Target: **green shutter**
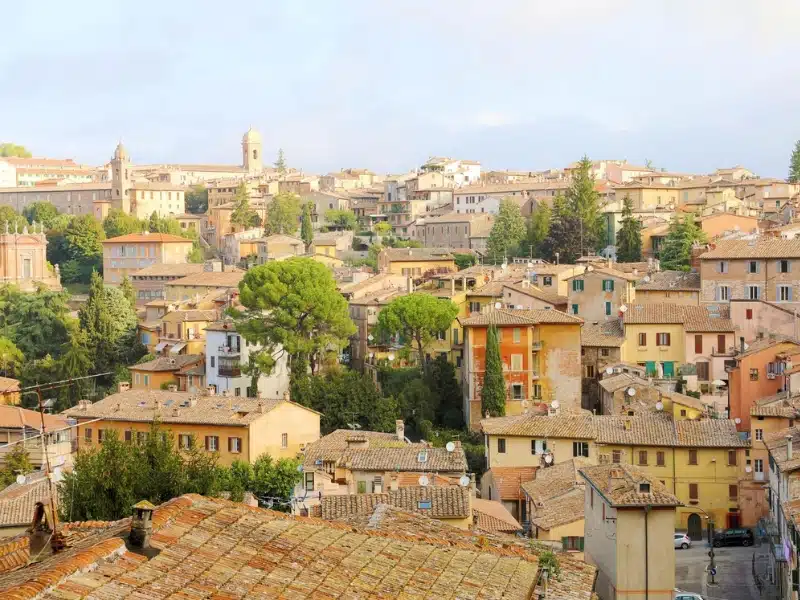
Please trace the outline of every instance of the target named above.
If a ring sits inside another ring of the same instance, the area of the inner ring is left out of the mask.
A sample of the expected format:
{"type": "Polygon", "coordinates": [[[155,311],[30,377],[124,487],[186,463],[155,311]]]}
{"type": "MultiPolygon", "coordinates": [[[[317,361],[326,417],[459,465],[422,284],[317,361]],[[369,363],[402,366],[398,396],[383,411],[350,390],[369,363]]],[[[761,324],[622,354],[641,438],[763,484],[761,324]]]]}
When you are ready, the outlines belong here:
{"type": "Polygon", "coordinates": [[[568,546],[568,537],[562,537],[562,548],[565,552],[567,550],[568,546]]]}
{"type": "Polygon", "coordinates": [[[580,537],[579,540],[579,550],[582,551],[584,550],[584,537],[580,537]]]}

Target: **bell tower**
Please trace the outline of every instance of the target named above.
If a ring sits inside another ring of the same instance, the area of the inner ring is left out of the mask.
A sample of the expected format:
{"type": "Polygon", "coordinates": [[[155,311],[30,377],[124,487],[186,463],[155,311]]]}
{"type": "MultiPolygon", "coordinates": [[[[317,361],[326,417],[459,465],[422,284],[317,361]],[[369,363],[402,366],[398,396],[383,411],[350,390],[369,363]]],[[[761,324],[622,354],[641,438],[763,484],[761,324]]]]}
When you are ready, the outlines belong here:
{"type": "Polygon", "coordinates": [[[242,140],[243,162],[243,166],[248,176],[259,174],[263,170],[262,153],[262,139],[260,133],[255,130],[251,127],[244,135],[242,140]]]}
{"type": "Polygon", "coordinates": [[[131,180],[131,171],[130,158],[121,141],[116,148],[114,155],[111,161],[112,178],[111,201],[111,206],[122,210],[128,215],[131,211],[131,200],[130,196],[131,180]]]}

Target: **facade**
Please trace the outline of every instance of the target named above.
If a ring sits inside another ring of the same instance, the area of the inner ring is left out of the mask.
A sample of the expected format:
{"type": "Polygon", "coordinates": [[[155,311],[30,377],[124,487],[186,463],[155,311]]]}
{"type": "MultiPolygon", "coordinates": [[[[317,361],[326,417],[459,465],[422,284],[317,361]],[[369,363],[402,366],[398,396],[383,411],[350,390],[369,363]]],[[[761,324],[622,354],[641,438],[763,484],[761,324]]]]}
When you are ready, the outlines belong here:
{"type": "Polygon", "coordinates": [[[192,251],[192,241],[186,238],[167,234],[145,232],[140,234],[129,234],[109,239],[103,241],[103,275],[105,284],[119,285],[123,278],[152,265],[183,264],[187,262],[187,255],[192,251]]]}
{"type": "Polygon", "coordinates": [[[583,273],[574,275],[567,279],[568,287],[568,299],[569,313],[580,317],[588,322],[596,322],[613,320],[618,318],[621,306],[633,304],[636,296],[635,282],[639,276],[607,268],[588,266],[583,273]]]}
{"type": "Polygon", "coordinates": [[[205,329],[219,318],[220,311],[215,308],[210,309],[180,308],[176,310],[169,310],[160,318],[159,341],[155,349],[156,354],[163,353],[173,358],[177,355],[196,355],[204,353],[206,348],[205,329]]]}
{"type": "Polygon", "coordinates": [[[129,277],[136,294],[136,304],[142,306],[154,300],[165,300],[165,284],[190,275],[204,272],[204,264],[180,263],[178,264],[156,264],[130,273],[129,277]]]}
{"type": "Polygon", "coordinates": [[[72,452],[73,432],[69,427],[66,418],[60,415],[41,414],[37,411],[30,410],[9,404],[0,404],[0,467],[5,467],[5,457],[18,443],[23,445],[34,468],[43,470],[49,457],[50,469],[58,467],[70,467],[72,463],[72,452]],[[47,454],[42,443],[42,418],[47,432],[47,454]]]}
{"type": "Polygon", "coordinates": [[[60,213],[76,215],[95,214],[95,204],[109,203],[111,199],[111,184],[104,182],[93,182],[91,183],[67,183],[60,185],[56,184],[31,187],[18,187],[0,188],[0,205],[9,206],[20,213],[28,206],[36,202],[51,202],[60,213]]]}
{"type": "Polygon", "coordinates": [[[156,390],[130,390],[110,395],[95,403],[84,401],[65,412],[66,416],[76,419],[78,424],[76,429],[79,449],[96,447],[112,431],[116,432],[120,439],[134,443],[146,438],[154,420],[158,420],[162,429],[172,434],[178,448],[187,448],[191,444],[198,445],[210,453],[217,453],[220,464],[229,465],[236,460],[252,462],[265,452],[276,460],[283,457],[293,458],[308,445],[319,439],[319,413],[284,399],[261,399],[214,395],[204,395],[156,390]]]}
{"type": "Polygon", "coordinates": [[[548,289],[544,289],[531,284],[530,279],[524,279],[519,282],[504,281],[500,280],[496,283],[502,283],[501,302],[506,308],[535,310],[540,309],[553,309],[566,312],[568,303],[568,298],[564,296],[559,296],[548,289]]]}
{"type": "Polygon", "coordinates": [[[183,379],[188,383],[188,387],[184,388],[180,385],[181,375],[202,366],[204,361],[203,354],[182,354],[184,355],[166,356],[158,357],[150,361],[130,366],[129,370],[131,374],[131,389],[138,390],[161,390],[175,385],[174,391],[187,391],[195,393],[205,389],[205,381],[202,375],[187,374],[183,379]]]}
{"type": "Polygon", "coordinates": [[[729,304],[729,310],[731,319],[735,325],[737,338],[741,345],[742,337],[747,345],[763,338],[769,338],[780,337],[789,335],[796,339],[800,339],[800,319],[793,308],[781,304],[769,302],[762,300],[732,300],[729,304]]]}
{"type": "Polygon", "coordinates": [[[290,235],[280,234],[275,234],[255,240],[257,252],[257,264],[260,265],[272,260],[281,260],[297,256],[301,256],[305,254],[305,245],[302,239],[290,235]]]}
{"type": "Polygon", "coordinates": [[[481,247],[473,247],[473,240],[482,240],[487,238],[495,218],[491,215],[473,215],[450,213],[440,216],[426,217],[417,223],[414,234],[414,238],[422,242],[425,247],[462,249],[467,248],[475,250],[485,250],[485,245],[481,243],[476,244],[481,247]]]}
{"type": "Polygon", "coordinates": [[[392,274],[406,275],[416,277],[421,277],[427,274],[440,274],[458,270],[453,257],[448,249],[428,248],[384,248],[378,256],[378,266],[380,271],[392,274]]]}
{"type": "Polygon", "coordinates": [[[654,304],[665,303],[698,306],[700,302],[700,274],[695,272],[671,271],[658,271],[649,273],[644,277],[636,282],[636,304],[654,304]]]}
{"type": "Polygon", "coordinates": [[[58,265],[51,271],[47,261],[46,253],[47,239],[42,229],[37,230],[35,224],[29,232],[27,227],[21,232],[10,232],[8,223],[5,223],[5,231],[0,233],[0,283],[18,286],[22,291],[34,291],[39,284],[53,290],[61,290],[61,285],[58,265]]]}
{"type": "Polygon", "coordinates": [[[173,302],[186,301],[196,298],[202,298],[213,293],[224,293],[227,289],[232,294],[238,294],[238,286],[244,275],[244,271],[238,269],[226,267],[224,271],[205,271],[164,283],[166,300],[173,302]]]}
{"type": "Polygon", "coordinates": [[[595,410],[602,411],[601,390],[598,382],[608,366],[621,361],[621,347],[625,340],[623,333],[621,319],[611,320],[595,324],[585,322],[581,330],[582,403],[582,407],[589,410],[595,410]]]}

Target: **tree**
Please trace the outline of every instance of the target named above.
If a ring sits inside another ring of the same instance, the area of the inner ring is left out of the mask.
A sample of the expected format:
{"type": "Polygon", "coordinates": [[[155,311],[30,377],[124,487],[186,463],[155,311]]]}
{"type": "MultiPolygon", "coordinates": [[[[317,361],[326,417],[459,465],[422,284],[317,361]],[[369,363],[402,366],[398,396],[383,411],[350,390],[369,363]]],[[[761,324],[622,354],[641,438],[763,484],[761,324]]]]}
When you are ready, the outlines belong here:
{"type": "Polygon", "coordinates": [[[250,194],[244,181],[238,186],[233,199],[234,207],[231,216],[231,223],[239,226],[245,229],[256,227],[260,224],[260,218],[255,210],[250,207],[250,194]]]}
{"type": "Polygon", "coordinates": [[[627,193],[623,200],[623,206],[621,228],[617,236],[617,252],[616,254],[618,262],[638,262],[642,260],[642,243],[641,232],[642,226],[641,221],[633,216],[632,208],[633,204],[627,193]]]}
{"type": "Polygon", "coordinates": [[[0,372],[5,376],[14,377],[25,360],[23,353],[17,347],[12,340],[6,337],[0,337],[0,372]]]}
{"type": "Polygon", "coordinates": [[[292,459],[282,458],[276,461],[266,454],[262,454],[254,461],[250,489],[257,497],[262,497],[288,499],[293,495],[294,486],[301,481],[302,476],[298,470],[299,462],[292,459]]]}
{"type": "Polygon", "coordinates": [[[527,248],[533,257],[541,257],[543,251],[544,243],[549,234],[551,224],[552,212],[549,206],[544,203],[539,203],[532,212],[528,221],[526,242],[529,248],[527,248]]]}
{"type": "Polygon", "coordinates": [[[26,475],[33,471],[33,464],[31,463],[29,455],[25,447],[22,443],[16,443],[11,448],[4,456],[4,465],[0,472],[0,489],[3,489],[15,482],[17,475],[26,475]]]}
{"type": "Polygon", "coordinates": [[[578,214],[570,208],[565,198],[560,195],[554,198],[548,235],[541,245],[541,252],[543,257],[553,262],[572,263],[581,256],[580,245],[580,220],[578,214]]]}
{"type": "Polygon", "coordinates": [[[695,243],[703,243],[707,240],[705,234],[696,223],[693,216],[689,215],[682,219],[675,215],[670,223],[667,235],[659,256],[661,267],[666,270],[679,270],[686,271],[690,270],[691,260],[691,249],[695,243]]]}
{"type": "Polygon", "coordinates": [[[477,260],[475,254],[468,254],[454,253],[453,255],[456,265],[459,270],[463,270],[472,266],[476,264],[477,260]]]}
{"type": "Polygon", "coordinates": [[[789,183],[797,184],[800,183],[800,139],[796,143],[790,159],[789,172],[788,179],[789,183]]]}
{"type": "Polygon", "coordinates": [[[487,245],[487,249],[489,254],[495,262],[506,259],[510,253],[515,253],[526,232],[524,220],[521,215],[519,205],[514,200],[506,198],[500,201],[499,209],[490,233],[487,245]]]}
{"type": "Polygon", "coordinates": [[[21,233],[26,226],[28,226],[28,220],[9,206],[5,205],[0,206],[0,234],[4,231],[5,226],[4,223],[8,222],[9,231],[13,233],[16,231],[21,233]]]}
{"type": "Polygon", "coordinates": [[[334,210],[328,210],[325,214],[325,220],[330,226],[345,230],[354,230],[357,223],[356,215],[351,211],[347,210],[334,210]]]}
{"type": "Polygon", "coordinates": [[[506,391],[500,354],[497,328],[493,325],[487,329],[487,336],[485,356],[485,366],[483,384],[481,392],[482,410],[483,415],[488,414],[493,417],[505,415],[505,407],[506,391]]]}
{"type": "MultiPolygon", "coordinates": [[[[92,358],[88,346],[88,336],[77,327],[71,327],[68,341],[62,345],[61,356],[57,363],[58,379],[72,379],[87,376],[93,368],[92,358]]],[[[65,391],[63,407],[59,401],[58,410],[64,410],[75,405],[82,396],[87,384],[82,381],[76,381],[74,387],[70,386],[65,391]]]]}
{"type": "Polygon", "coordinates": [[[198,184],[191,187],[185,194],[185,205],[187,213],[196,214],[203,214],[207,212],[208,208],[208,190],[203,184],[198,184]]]}
{"type": "Polygon", "coordinates": [[[388,234],[392,231],[392,225],[386,221],[382,221],[375,224],[373,228],[376,234],[380,236],[384,236],[388,234]]]}
{"type": "Polygon", "coordinates": [[[111,209],[106,217],[103,221],[103,228],[107,238],[112,238],[128,234],[145,232],[148,227],[148,223],[140,220],[133,215],[128,214],[119,209],[111,209]]]}
{"type": "Polygon", "coordinates": [[[130,304],[131,308],[135,311],[136,293],[128,276],[125,274],[120,284],[119,289],[123,296],[127,299],[130,304]]]}
{"type": "Polygon", "coordinates": [[[91,275],[92,270],[102,270],[102,242],[106,237],[101,223],[91,215],[87,214],[74,217],[64,231],[64,236],[66,247],[66,252],[69,259],[76,262],[69,269],[76,269],[80,282],[87,282],[91,275]]]}
{"type": "Polygon", "coordinates": [[[386,336],[397,336],[409,346],[416,346],[420,368],[426,371],[425,347],[437,334],[448,331],[453,321],[458,314],[458,306],[451,301],[439,298],[423,292],[418,292],[394,298],[379,314],[377,326],[379,334],[386,336]]]}
{"type": "Polygon", "coordinates": [[[344,346],[356,329],[349,317],[347,303],[337,290],[330,269],[310,258],[292,258],[284,261],[272,262],[248,270],[240,284],[240,301],[245,310],[234,312],[237,330],[248,342],[262,345],[255,358],[262,373],[270,373],[275,364],[276,357],[286,352],[293,378],[306,373],[309,367],[313,373],[325,353],[344,346]]]}
{"type": "Polygon", "coordinates": [[[50,229],[59,218],[59,213],[57,209],[52,203],[44,201],[39,201],[26,206],[23,210],[23,216],[31,223],[35,222],[43,225],[45,229],[50,229]]]}
{"type": "Polygon", "coordinates": [[[283,149],[279,147],[277,158],[274,164],[276,170],[280,176],[284,176],[287,170],[287,166],[283,149]]]}
{"type": "Polygon", "coordinates": [[[600,250],[606,245],[607,241],[605,233],[604,219],[599,205],[600,197],[595,188],[595,179],[592,173],[592,161],[585,155],[572,172],[572,179],[570,187],[566,190],[565,197],[569,208],[576,213],[579,219],[579,244],[580,254],[584,255],[587,250],[600,250]]]}
{"type": "Polygon", "coordinates": [[[29,151],[23,146],[10,143],[0,143],[0,157],[12,157],[29,158],[32,156],[30,151],[29,151]]]}
{"type": "Polygon", "coordinates": [[[275,196],[270,203],[267,212],[267,220],[265,226],[268,235],[275,234],[287,234],[292,235],[297,231],[299,218],[301,213],[300,201],[299,197],[294,194],[288,193],[280,193],[275,196]]]}
{"type": "Polygon", "coordinates": [[[22,293],[17,287],[5,286],[0,289],[0,319],[4,333],[24,355],[28,362],[43,358],[47,355],[58,355],[61,346],[68,338],[68,330],[71,320],[67,303],[71,294],[67,292],[56,292],[40,288],[33,293],[22,293]]]}
{"type": "Polygon", "coordinates": [[[464,425],[462,405],[463,399],[461,387],[457,379],[454,365],[443,356],[439,355],[431,364],[425,378],[425,383],[438,398],[435,421],[445,427],[455,429],[461,429],[464,425]]]}
{"type": "Polygon", "coordinates": [[[305,245],[306,252],[308,252],[312,244],[313,240],[312,217],[312,202],[306,202],[303,206],[303,211],[301,217],[301,238],[305,245]]]}

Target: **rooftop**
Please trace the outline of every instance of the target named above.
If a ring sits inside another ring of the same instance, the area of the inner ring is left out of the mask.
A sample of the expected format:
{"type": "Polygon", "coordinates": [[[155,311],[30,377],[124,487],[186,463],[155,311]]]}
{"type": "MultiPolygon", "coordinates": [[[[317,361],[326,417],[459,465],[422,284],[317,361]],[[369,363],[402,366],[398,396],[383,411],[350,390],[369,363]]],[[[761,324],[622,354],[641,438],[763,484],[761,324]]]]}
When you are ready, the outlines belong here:
{"type": "MultiPolygon", "coordinates": [[[[4,404],[0,404],[0,428],[11,429],[15,429],[24,427],[30,429],[41,430],[42,424],[42,417],[38,411],[29,410],[18,406],[4,404]]],[[[44,419],[45,427],[50,431],[67,427],[67,421],[65,417],[58,415],[44,414],[44,419]]]]}
{"type": "Polygon", "coordinates": [[[152,233],[147,232],[143,233],[134,233],[103,240],[102,244],[131,243],[182,243],[191,244],[193,240],[183,237],[169,234],[159,233],[152,233]]]}
{"type": "Polygon", "coordinates": [[[505,288],[508,288],[517,292],[556,306],[561,305],[565,305],[569,302],[567,297],[558,295],[557,293],[542,289],[536,286],[530,284],[526,279],[521,282],[516,283],[508,282],[503,282],[505,288]]]}
{"type": "Polygon", "coordinates": [[[633,374],[625,373],[613,374],[615,375],[606,376],[601,380],[599,382],[600,387],[606,391],[613,394],[616,391],[630,387],[649,387],[650,383],[646,380],[639,377],[633,374]]]}
{"type": "Polygon", "coordinates": [[[128,370],[136,371],[159,372],[164,372],[175,371],[198,362],[204,361],[204,355],[200,354],[189,354],[185,355],[176,355],[169,357],[164,356],[158,357],[150,361],[130,366],[128,370]]]}
{"type": "Polygon", "coordinates": [[[636,288],[637,293],[640,291],[700,291],[700,273],[676,271],[659,271],[648,274],[649,282],[643,278],[637,281],[636,288]]]}
{"type": "Polygon", "coordinates": [[[481,427],[483,432],[488,435],[501,435],[546,438],[592,439],[597,435],[591,416],[582,416],[562,415],[552,416],[518,415],[516,416],[494,417],[481,420],[481,427]]]}
{"type": "Polygon", "coordinates": [[[536,474],[536,479],[521,484],[522,489],[531,499],[537,505],[551,498],[559,496],[572,490],[578,483],[582,484],[583,480],[578,473],[578,469],[589,464],[581,459],[574,458],[563,462],[557,463],[552,466],[539,469],[536,474]]]}
{"type": "MultiPolygon", "coordinates": [[[[578,317],[553,309],[535,310],[513,309],[496,309],[460,320],[463,326],[483,326],[494,325],[501,326],[524,325],[557,324],[580,324],[584,321],[578,317]]],[[[473,295],[482,295],[478,289],[473,295]]]]}
{"type": "Polygon", "coordinates": [[[509,533],[518,531],[522,528],[520,524],[509,512],[501,502],[497,501],[478,498],[473,498],[472,503],[474,523],[473,526],[475,530],[484,531],[492,533],[509,533]]]}
{"type": "Polygon", "coordinates": [[[700,260],[729,259],[748,259],[752,258],[769,259],[777,259],[800,258],[800,239],[785,239],[772,236],[768,237],[762,237],[752,240],[721,240],[710,245],[711,249],[700,255],[700,260]]]}
{"type": "Polygon", "coordinates": [[[155,264],[135,272],[131,273],[131,279],[142,277],[151,277],[155,276],[162,277],[184,277],[193,274],[203,272],[204,264],[184,263],[182,264],[155,264]]]}
{"type": "Polygon", "coordinates": [[[631,465],[623,464],[602,464],[590,467],[585,467],[580,470],[581,475],[614,507],[628,507],[653,506],[675,507],[683,505],[668,489],[657,480],[648,478],[646,474],[631,465]],[[640,485],[645,483],[648,487],[644,488],[640,485]]]}
{"type": "Polygon", "coordinates": [[[170,281],[165,285],[169,286],[216,287],[236,288],[242,280],[245,272],[237,269],[236,271],[208,272],[199,272],[176,280],[170,281]]]}
{"type": "Polygon", "coordinates": [[[545,500],[536,508],[530,522],[540,529],[548,530],[584,519],[585,490],[583,485],[574,485],[570,490],[560,495],[545,500]]]}
{"type": "Polygon", "coordinates": [[[453,256],[448,249],[440,248],[386,248],[381,251],[380,256],[391,262],[415,261],[426,260],[444,260],[453,261],[453,256]]]}
{"type": "Polygon", "coordinates": [[[386,504],[412,512],[418,512],[432,518],[442,519],[455,518],[467,518],[472,516],[470,508],[470,489],[459,486],[411,486],[388,491],[383,493],[332,495],[323,496],[321,506],[323,519],[330,520],[357,515],[372,514],[378,504],[386,504]]]}
{"type": "Polygon", "coordinates": [[[800,427],[791,427],[786,429],[765,433],[764,438],[764,442],[771,456],[781,472],[790,472],[800,469],[800,427]],[[791,440],[792,458],[790,459],[788,455],[788,445],[791,440]]]}
{"type": "Polygon", "coordinates": [[[734,325],[730,319],[712,315],[706,307],[659,303],[655,304],[634,305],[630,306],[623,316],[624,324],[683,324],[686,332],[734,332],[734,325]]]}
{"type": "Polygon", "coordinates": [[[170,311],[163,315],[162,320],[164,322],[170,323],[181,322],[204,322],[215,321],[220,316],[217,310],[204,310],[192,309],[184,310],[180,309],[178,310],[170,311]]]}
{"type": "MultiPolygon", "coordinates": [[[[34,511],[35,503],[40,502],[50,502],[49,482],[43,475],[34,473],[27,476],[27,481],[23,484],[14,483],[0,491],[0,531],[4,528],[30,525],[34,511]]],[[[4,571],[0,567],[0,572],[4,571]]]]}
{"type": "Polygon", "coordinates": [[[620,347],[624,343],[625,339],[621,321],[615,318],[614,320],[602,322],[596,324],[590,323],[584,323],[581,332],[581,345],[589,347],[620,347]]]}

